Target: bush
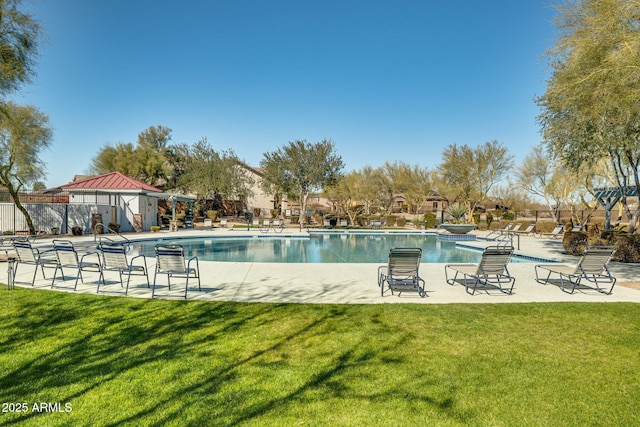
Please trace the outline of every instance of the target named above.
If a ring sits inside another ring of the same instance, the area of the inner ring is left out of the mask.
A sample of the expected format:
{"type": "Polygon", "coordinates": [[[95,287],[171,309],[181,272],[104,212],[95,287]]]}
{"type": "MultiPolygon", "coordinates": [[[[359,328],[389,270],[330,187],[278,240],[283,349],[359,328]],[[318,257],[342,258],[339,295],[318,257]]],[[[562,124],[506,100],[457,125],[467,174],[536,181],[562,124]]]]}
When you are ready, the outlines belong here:
{"type": "Polygon", "coordinates": [[[396,217],[393,215],[386,215],[385,218],[386,226],[391,227],[395,225],[396,221],[396,217]]]}
{"type": "Polygon", "coordinates": [[[563,246],[566,252],[571,255],[581,255],[584,251],[588,243],[588,237],[586,233],[582,232],[565,232],[563,238],[563,246]]]}
{"type": "Polygon", "coordinates": [[[83,234],[83,229],[85,228],[78,226],[73,226],[71,229],[73,235],[78,236],[83,234]]]}
{"type": "Polygon", "coordinates": [[[398,227],[405,227],[406,225],[406,218],[404,217],[398,217],[396,222],[398,227]]]}
{"type": "Polygon", "coordinates": [[[159,226],[151,226],[150,229],[152,232],[157,232],[159,231],[161,227],[159,226]]]}
{"type": "Polygon", "coordinates": [[[478,230],[482,231],[486,231],[488,228],[489,227],[487,223],[485,222],[481,222],[477,224],[477,226],[478,230]]]}
{"type": "Polygon", "coordinates": [[[493,215],[491,213],[487,213],[486,216],[486,220],[488,228],[490,228],[491,224],[493,221],[493,215]]]}
{"type": "Polygon", "coordinates": [[[433,213],[425,213],[424,216],[425,229],[432,229],[436,227],[436,223],[437,223],[436,219],[436,215],[433,213]]]}
{"type": "Polygon", "coordinates": [[[619,234],[615,239],[615,245],[617,248],[613,258],[613,260],[626,263],[640,263],[640,235],[619,234]]]}
{"type": "Polygon", "coordinates": [[[213,223],[217,218],[218,214],[218,211],[216,210],[207,210],[206,213],[207,218],[211,219],[213,223]]]}
{"type": "Polygon", "coordinates": [[[120,224],[118,223],[109,223],[108,226],[108,228],[117,233],[120,231],[120,224]]]}
{"type": "Polygon", "coordinates": [[[515,214],[510,212],[505,212],[507,213],[502,214],[502,219],[506,220],[510,220],[511,221],[515,219],[515,214]]]}

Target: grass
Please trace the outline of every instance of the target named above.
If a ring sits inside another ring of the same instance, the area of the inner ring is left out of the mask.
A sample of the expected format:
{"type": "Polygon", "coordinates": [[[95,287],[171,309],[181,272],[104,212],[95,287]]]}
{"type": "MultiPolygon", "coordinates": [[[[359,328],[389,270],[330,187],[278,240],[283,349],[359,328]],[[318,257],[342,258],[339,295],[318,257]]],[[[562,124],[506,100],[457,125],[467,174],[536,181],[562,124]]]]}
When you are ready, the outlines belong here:
{"type": "Polygon", "coordinates": [[[341,305],[260,304],[147,300],[22,289],[0,290],[0,398],[5,410],[8,402],[27,403],[27,413],[0,412],[0,425],[40,426],[73,425],[112,426],[129,425],[224,426],[241,425],[384,426],[393,425],[491,426],[640,425],[640,304],[604,303],[421,305],[413,304],[341,305]],[[36,412],[32,407],[40,402],[70,404],[71,412],[36,412]]]}

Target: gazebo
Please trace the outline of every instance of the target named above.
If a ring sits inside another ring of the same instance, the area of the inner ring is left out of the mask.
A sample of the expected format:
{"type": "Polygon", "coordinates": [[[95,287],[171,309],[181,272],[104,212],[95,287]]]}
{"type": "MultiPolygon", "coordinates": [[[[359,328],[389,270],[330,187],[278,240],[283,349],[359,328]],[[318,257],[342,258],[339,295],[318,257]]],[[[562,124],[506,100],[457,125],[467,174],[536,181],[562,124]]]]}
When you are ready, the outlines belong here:
{"type": "Polygon", "coordinates": [[[595,188],[595,195],[598,201],[605,209],[605,229],[609,230],[611,227],[611,211],[615,205],[619,202],[622,197],[638,197],[638,188],[635,186],[629,186],[623,187],[617,186],[619,187],[595,188]]]}

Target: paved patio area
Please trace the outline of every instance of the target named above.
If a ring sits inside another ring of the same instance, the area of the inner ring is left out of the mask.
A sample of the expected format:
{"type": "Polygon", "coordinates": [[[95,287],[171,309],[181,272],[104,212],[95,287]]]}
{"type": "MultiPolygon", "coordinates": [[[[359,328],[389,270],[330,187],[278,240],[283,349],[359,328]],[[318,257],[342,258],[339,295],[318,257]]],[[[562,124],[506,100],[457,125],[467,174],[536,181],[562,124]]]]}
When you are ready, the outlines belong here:
{"type": "MultiPolygon", "coordinates": [[[[300,264],[209,262],[201,261],[202,291],[197,291],[197,285],[189,289],[188,300],[288,303],[323,303],[356,304],[410,303],[427,304],[472,303],[577,302],[640,302],[640,291],[619,283],[640,281],[640,264],[626,264],[612,263],[611,271],[619,280],[610,296],[590,289],[578,289],[573,295],[563,292],[556,284],[542,285],[535,281],[534,266],[537,262],[509,264],[509,270],[516,279],[514,294],[508,295],[496,290],[480,290],[474,295],[468,295],[462,285],[448,285],[445,280],[444,264],[421,264],[420,274],[426,281],[427,296],[423,299],[414,293],[381,296],[377,281],[378,264],[300,264]]],[[[578,258],[563,255],[561,239],[541,239],[522,235],[514,244],[516,254],[574,264],[578,258]]],[[[141,233],[127,236],[133,239],[167,237],[195,237],[203,233],[209,237],[257,235],[259,231],[217,228],[188,230],[171,233],[141,233]]],[[[123,296],[116,272],[106,272],[107,286],[101,286],[100,296],[123,296]]],[[[132,276],[129,297],[151,298],[151,291],[147,287],[143,277],[132,276]]],[[[77,293],[96,294],[98,273],[88,273],[84,284],[79,283],[77,293]]],[[[20,266],[15,285],[30,287],[33,266],[20,266]]],[[[93,236],[66,237],[80,248],[95,248],[93,236]]],[[[170,293],[165,287],[158,290],[170,298],[181,298],[185,288],[178,281],[170,293]]],[[[50,289],[51,279],[44,280],[39,272],[34,288],[46,290],[50,289]]],[[[71,289],[56,287],[55,290],[73,292],[73,280],[57,281],[56,286],[67,286],[71,289]]],[[[482,240],[463,243],[480,249],[494,243],[482,240]]],[[[0,281],[6,282],[6,262],[0,265],[0,281]]],[[[305,234],[295,229],[287,229],[280,236],[305,234]]],[[[40,239],[36,245],[44,248],[51,245],[51,239],[40,239]]],[[[147,258],[152,283],[155,258],[147,258]]],[[[166,276],[158,277],[158,283],[166,284],[166,276]]],[[[46,269],[47,277],[51,277],[52,270],[46,269]]]]}

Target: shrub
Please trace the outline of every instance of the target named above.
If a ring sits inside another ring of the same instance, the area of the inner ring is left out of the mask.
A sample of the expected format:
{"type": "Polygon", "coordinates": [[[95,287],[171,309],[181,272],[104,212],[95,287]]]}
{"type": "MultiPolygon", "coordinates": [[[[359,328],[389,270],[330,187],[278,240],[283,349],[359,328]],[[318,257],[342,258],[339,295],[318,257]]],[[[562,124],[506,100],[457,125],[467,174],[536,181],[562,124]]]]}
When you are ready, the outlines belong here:
{"type": "Polygon", "coordinates": [[[582,232],[565,232],[563,238],[563,246],[566,252],[571,255],[581,255],[584,251],[588,243],[588,237],[586,233],[582,232]]]}
{"type": "Polygon", "coordinates": [[[398,217],[396,221],[398,227],[405,227],[407,222],[405,217],[398,217]]]}
{"type": "Polygon", "coordinates": [[[218,214],[218,211],[216,210],[207,210],[206,213],[207,218],[211,219],[213,223],[217,218],[218,214]]]}
{"type": "Polygon", "coordinates": [[[272,209],[270,210],[271,218],[276,218],[278,215],[278,210],[276,209],[272,209]]]}
{"type": "Polygon", "coordinates": [[[436,215],[433,213],[426,213],[425,215],[424,213],[424,218],[425,228],[427,229],[431,229],[436,227],[436,223],[437,223],[436,219],[436,215]]]}
{"type": "Polygon", "coordinates": [[[396,217],[393,215],[386,215],[385,218],[386,226],[392,227],[393,226],[396,224],[396,217]]]}
{"type": "Polygon", "coordinates": [[[502,214],[502,219],[507,220],[511,220],[511,221],[515,219],[515,214],[510,212],[505,212],[507,213],[502,214]]]}
{"type": "Polygon", "coordinates": [[[486,231],[488,228],[488,224],[485,222],[481,222],[477,224],[477,226],[478,230],[482,231],[486,231]]]}
{"type": "Polygon", "coordinates": [[[157,232],[159,231],[161,227],[159,226],[151,226],[150,229],[152,232],[157,232]]]}
{"type": "Polygon", "coordinates": [[[117,233],[120,231],[120,224],[118,223],[109,223],[108,226],[108,228],[117,233]]]}
{"type": "Polygon", "coordinates": [[[493,215],[491,213],[487,213],[486,216],[486,220],[488,228],[490,228],[491,224],[493,221],[493,215]]]}
{"type": "Polygon", "coordinates": [[[256,218],[260,217],[261,215],[261,209],[259,208],[253,208],[253,217],[256,218]]]}
{"type": "Polygon", "coordinates": [[[83,229],[85,228],[78,226],[74,226],[70,229],[72,230],[72,234],[77,236],[83,234],[83,229]]]}
{"type": "Polygon", "coordinates": [[[619,234],[615,239],[615,245],[617,248],[613,258],[616,261],[628,263],[640,263],[640,235],[619,234]]]}

